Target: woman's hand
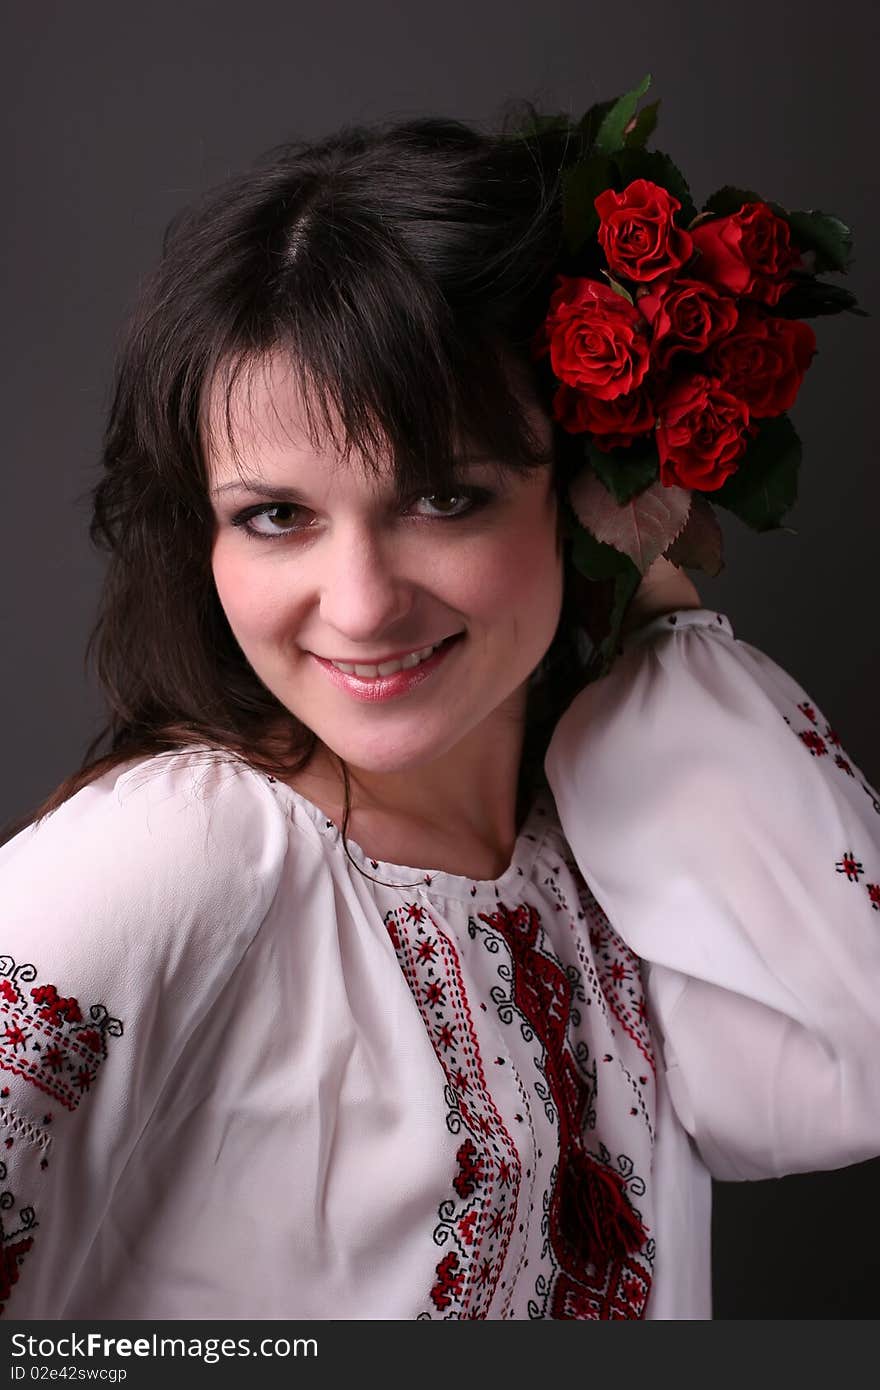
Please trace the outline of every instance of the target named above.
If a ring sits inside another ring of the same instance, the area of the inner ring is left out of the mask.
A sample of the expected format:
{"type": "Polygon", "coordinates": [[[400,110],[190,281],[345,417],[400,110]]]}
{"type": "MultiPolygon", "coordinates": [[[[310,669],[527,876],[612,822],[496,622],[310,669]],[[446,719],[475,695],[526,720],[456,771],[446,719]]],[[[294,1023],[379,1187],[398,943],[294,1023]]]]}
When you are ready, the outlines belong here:
{"type": "Polygon", "coordinates": [[[695,586],[685,572],[661,555],[653,563],[645,574],[628,608],[621,629],[621,635],[624,636],[661,614],[683,608],[702,608],[704,604],[695,586]]]}

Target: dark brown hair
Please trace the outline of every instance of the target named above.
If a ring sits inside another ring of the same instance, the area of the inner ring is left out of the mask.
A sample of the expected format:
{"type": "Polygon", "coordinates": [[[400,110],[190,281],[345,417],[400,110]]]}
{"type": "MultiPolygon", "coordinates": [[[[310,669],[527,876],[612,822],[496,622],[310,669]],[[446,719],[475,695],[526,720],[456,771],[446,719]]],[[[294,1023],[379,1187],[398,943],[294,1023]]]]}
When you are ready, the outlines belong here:
{"type": "MultiPolygon", "coordinates": [[[[97,617],[86,651],[106,700],[108,721],[86,750],[81,764],[36,810],[5,828],[4,839],[48,815],[82,787],[119,764],[203,743],[283,779],[305,768],[318,741],[261,682],[239,649],[216,594],[210,565],[215,520],[199,433],[205,390],[223,372],[230,439],[230,396],[239,373],[280,348],[297,370],[314,439],[333,437],[344,453],[356,448],[369,464],[391,457],[400,490],[451,491],[454,445],[465,438],[513,469],[553,466],[561,499],[571,466],[570,439],[554,424],[554,457],[549,463],[523,411],[522,382],[529,381],[547,410],[528,348],[546,307],[561,240],[561,187],[568,146],[563,133],[510,134],[535,109],[527,101],[510,106],[500,133],[485,133],[456,120],[435,117],[344,127],[324,140],[281,144],[178,214],[167,229],[160,262],[140,294],[121,346],[103,447],[102,476],[92,489],[91,542],[109,555],[97,617]]],[[[559,630],[531,685],[520,784],[521,808],[539,780],[548,732],[584,675],[568,581],[559,630]]]]}

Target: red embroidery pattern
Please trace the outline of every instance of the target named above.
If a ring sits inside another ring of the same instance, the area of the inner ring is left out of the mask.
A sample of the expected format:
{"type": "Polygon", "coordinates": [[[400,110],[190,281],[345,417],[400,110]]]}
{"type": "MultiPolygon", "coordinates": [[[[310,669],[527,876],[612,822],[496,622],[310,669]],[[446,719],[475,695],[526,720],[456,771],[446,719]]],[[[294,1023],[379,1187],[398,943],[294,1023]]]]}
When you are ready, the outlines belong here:
{"type": "MultiPolygon", "coordinates": [[[[37,978],[33,964],[17,965],[10,956],[0,957],[0,1069],[21,1077],[72,1111],[93,1083],[107,1052],[106,1037],[122,1035],[123,1025],[100,1004],[91,1005],[87,1022],[75,997],[62,995],[54,984],[28,986],[37,978]]],[[[0,1196],[0,1315],[5,1311],[6,1302],[19,1278],[19,1270],[34,1241],[32,1233],[39,1225],[33,1205],[22,1205],[16,1210],[16,1197],[7,1188],[0,1196]]],[[[17,1146],[29,1145],[41,1151],[40,1168],[47,1168],[50,1136],[6,1107],[10,1087],[0,1088],[0,1121],[4,1127],[3,1148],[13,1152],[17,1146]]],[[[0,1161],[0,1182],[7,1178],[7,1166],[0,1161]]],[[[51,1112],[42,1115],[42,1124],[48,1127],[52,1120],[51,1112]]]]}
{"type": "Polygon", "coordinates": [[[61,996],[55,985],[49,984],[26,988],[37,976],[32,964],[16,965],[11,956],[0,957],[0,1069],[19,1075],[72,1111],[76,1109],[84,1093],[90,1089],[107,1054],[106,1036],[121,1036],[123,1024],[109,1015],[104,1004],[93,1004],[89,1010],[89,1022],[85,1022],[76,998],[61,996]]]}
{"type": "Polygon", "coordinates": [[[449,1318],[484,1318],[498,1287],[513,1231],[522,1176],[517,1148],[488,1088],[456,947],[420,903],[408,903],[386,917],[386,927],[446,1078],[447,1125],[452,1133],[467,1131],[456,1153],[457,1170],[452,1183],[455,1197],[441,1204],[433,1237],[436,1245],[450,1247],[435,1269],[436,1279],[430,1290],[431,1308],[449,1318]]]}
{"type": "Polygon", "coordinates": [[[651,1285],[650,1265],[653,1243],[628,1198],[623,1180],[608,1163],[607,1150],[600,1150],[601,1159],[589,1153],[584,1144],[585,1119],[590,1097],[588,1088],[580,1076],[567,1038],[572,998],[572,984],[557,960],[539,949],[540,916],[536,908],[523,904],[512,910],[500,903],[497,912],[477,915],[504,938],[514,962],[513,1001],[543,1046],[542,1069],[558,1121],[559,1157],[548,1207],[549,1239],[561,1273],[553,1285],[547,1317],[619,1319],[642,1317],[651,1285]]]}
{"type": "MultiPolygon", "coordinates": [[[[853,767],[842,747],[840,737],[827,720],[822,716],[825,726],[824,737],[814,728],[795,729],[788,717],[783,716],[788,725],[814,757],[822,758],[828,755],[830,745],[841,750],[834,756],[834,766],[851,779],[856,776],[853,767]]],[[[848,881],[858,883],[866,871],[853,850],[846,850],[835,865],[836,871],[846,876],[848,881]]],[[[880,883],[866,882],[864,888],[871,908],[880,912],[880,883]]],[[[815,707],[810,701],[805,699],[797,704],[797,708],[815,727],[818,723],[819,716],[815,707]]],[[[872,788],[860,777],[860,785],[871,801],[874,811],[880,814],[880,801],[872,788]]]]}
{"type": "Polygon", "coordinates": [[[844,853],[842,860],[837,862],[836,867],[838,873],[843,873],[850,881],[857,882],[864,873],[864,868],[861,862],[857,861],[851,851],[844,853]]]}
{"type": "MultiPolygon", "coordinates": [[[[0,1316],[5,1312],[5,1306],[14,1285],[18,1282],[20,1268],[27,1253],[33,1245],[33,1237],[30,1233],[39,1225],[32,1205],[16,1208],[15,1196],[5,1186],[8,1173],[6,1164],[0,1161],[0,1180],[4,1185],[4,1190],[0,1198],[0,1316]]],[[[3,1111],[2,1120],[7,1145],[21,1139],[16,1128],[11,1122],[12,1118],[3,1111]]]]}
{"type": "MultiPolygon", "coordinates": [[[[616,1038],[615,1022],[620,1025],[642,1057],[625,1059],[626,1047],[616,1046],[615,1054],[603,1053],[602,1062],[616,1064],[631,1088],[634,1102],[629,1114],[640,1116],[652,1145],[654,1140],[653,1118],[656,1096],[654,1052],[642,982],[639,959],[614,930],[583,877],[562,834],[558,830],[554,847],[559,860],[542,883],[556,898],[555,909],[569,925],[573,947],[582,968],[589,995],[580,990],[577,997],[589,1007],[597,1003],[612,1037],[616,1038]],[[559,872],[563,864],[569,872],[575,891],[574,905],[569,902],[559,883],[559,872]],[[648,1064],[643,1075],[641,1058],[648,1064]]],[[[592,1126],[595,1122],[588,1112],[588,1120],[592,1126]]]]}
{"type": "MultiPolygon", "coordinates": [[[[835,867],[837,872],[844,875],[849,882],[858,883],[865,873],[864,864],[857,859],[852,850],[844,852],[841,860],[837,861],[835,867]]],[[[869,882],[864,885],[871,907],[875,910],[880,910],[880,884],[869,882]]]]}
{"type": "MultiPolygon", "coordinates": [[[[433,1241],[447,1249],[435,1265],[428,1310],[420,1317],[473,1318],[510,1316],[517,1283],[528,1254],[539,1257],[527,1314],[536,1318],[618,1319],[642,1317],[650,1291],[654,1244],[629,1196],[647,1191],[631,1160],[622,1153],[615,1164],[601,1141],[589,1153],[583,1136],[596,1125],[597,1067],[584,1040],[573,1049],[567,1034],[582,1019],[577,1005],[586,999],[576,966],[563,966],[546,943],[537,908],[523,904],[470,918],[469,937],[482,939],[496,979],[503,982],[488,991],[501,1025],[519,1028],[527,1041],[533,1040],[534,1075],[521,1077],[507,1054],[493,1057],[508,1115],[523,1128],[518,1149],[489,1091],[456,946],[426,906],[411,902],[386,915],[386,928],[447,1079],[448,1128],[463,1137],[456,1150],[450,1200],[441,1203],[433,1241]],[[553,1145],[540,1167],[543,1247],[537,1248],[522,1234],[534,1201],[539,1164],[548,1145],[553,1145]]],[[[636,1009],[632,1021],[621,1004],[614,1017],[625,1016],[651,1060],[650,1038],[636,1009]]],[[[572,920],[572,936],[584,938],[584,927],[572,920]]],[[[648,1089],[654,1073],[638,1079],[648,1089]]],[[[640,1123],[649,1121],[644,1103],[640,1123]]],[[[596,996],[602,991],[594,970],[596,996]]],[[[638,976],[631,988],[641,994],[638,976]]]]}
{"type": "MultiPolygon", "coordinates": [[[[557,888],[556,893],[571,923],[581,961],[594,995],[602,1006],[607,1006],[624,1031],[633,1041],[654,1074],[655,1060],[646,1004],[644,998],[639,957],[631,950],[613,928],[607,916],[580,875],[576,862],[567,854],[562,858],[578,886],[578,907],[575,913],[557,888]],[[578,922],[586,922],[592,958],[585,948],[583,929],[578,927],[578,922]]],[[[643,1106],[644,1113],[647,1120],[647,1108],[643,1106]]]]}
{"type": "MultiPolygon", "coordinates": [[[[822,715],[825,736],[818,734],[816,727],[797,729],[788,716],[783,714],[783,718],[790,729],[810,752],[813,757],[823,758],[829,754],[829,745],[840,750],[834,756],[834,766],[847,776],[852,778],[856,775],[851,760],[846,756],[838,733],[822,715]]],[[[796,707],[815,727],[818,723],[820,715],[812,703],[806,700],[798,703],[796,707]]],[[[875,812],[880,814],[880,800],[872,787],[864,779],[859,778],[861,788],[868,797],[875,812]]]]}

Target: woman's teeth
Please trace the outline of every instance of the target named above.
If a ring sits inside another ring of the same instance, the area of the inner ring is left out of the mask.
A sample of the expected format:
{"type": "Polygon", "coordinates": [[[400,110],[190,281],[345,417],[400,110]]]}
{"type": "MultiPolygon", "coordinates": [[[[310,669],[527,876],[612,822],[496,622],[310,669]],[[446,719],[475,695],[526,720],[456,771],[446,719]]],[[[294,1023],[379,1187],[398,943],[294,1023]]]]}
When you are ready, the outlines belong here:
{"type": "Polygon", "coordinates": [[[336,668],[345,673],[369,678],[386,677],[402,669],[410,669],[416,666],[433,654],[443,643],[439,643],[408,655],[400,659],[386,662],[378,665],[356,664],[351,664],[340,662],[330,662],[336,668]]]}

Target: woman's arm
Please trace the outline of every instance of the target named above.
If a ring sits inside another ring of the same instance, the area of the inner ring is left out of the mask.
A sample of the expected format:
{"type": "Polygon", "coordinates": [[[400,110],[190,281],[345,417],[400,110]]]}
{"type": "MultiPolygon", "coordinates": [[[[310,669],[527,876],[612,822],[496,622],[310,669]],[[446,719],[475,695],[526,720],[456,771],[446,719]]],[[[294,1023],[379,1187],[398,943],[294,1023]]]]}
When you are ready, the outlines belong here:
{"type": "Polygon", "coordinates": [[[644,962],[648,998],[663,1054],[666,1080],[677,1114],[713,1175],[723,1180],[767,1178],[858,1163],[880,1154],[880,802],[816,701],[768,655],[735,637],[725,615],[706,609],[657,618],[604,677],[580,692],[556,728],[545,763],[564,832],[585,879],[616,932],[644,962]]]}
{"type": "Polygon", "coordinates": [[[288,845],[287,820],[261,776],[233,765],[210,766],[184,753],[95,779],[39,825],[30,825],[0,848],[0,895],[4,904],[0,944],[0,1177],[3,1183],[0,1315],[20,1319],[60,1319],[79,1281],[88,1278],[87,1261],[108,1209],[115,1186],[189,1037],[217,998],[260,927],[280,880],[288,845]]]}
{"type": "Polygon", "coordinates": [[[701,608],[703,604],[699,592],[686,573],[661,555],[649,568],[633,598],[621,628],[621,636],[625,636],[651,619],[665,613],[685,608],[690,609],[701,608]]]}

